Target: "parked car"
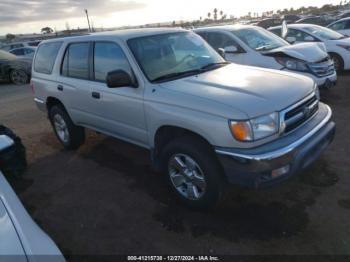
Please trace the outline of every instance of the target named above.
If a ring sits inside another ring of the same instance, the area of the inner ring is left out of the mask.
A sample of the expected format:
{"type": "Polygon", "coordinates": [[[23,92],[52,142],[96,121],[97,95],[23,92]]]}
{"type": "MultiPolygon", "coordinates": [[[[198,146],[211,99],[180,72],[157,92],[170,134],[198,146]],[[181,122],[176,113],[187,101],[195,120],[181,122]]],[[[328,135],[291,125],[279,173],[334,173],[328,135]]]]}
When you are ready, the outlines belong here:
{"type": "MultiPolygon", "coordinates": [[[[345,36],[330,29],[323,27],[315,25],[303,24],[293,24],[288,26],[288,31],[286,39],[288,41],[291,43],[312,42],[317,42],[322,43],[326,46],[327,51],[334,62],[335,67],[337,71],[347,70],[350,69],[350,39],[345,36]]],[[[281,26],[268,29],[272,32],[280,36],[281,36],[281,26]]]]}
{"type": "MultiPolygon", "coordinates": [[[[0,257],[3,257],[4,261],[37,261],[55,261],[59,262],[65,260],[58,248],[54,243],[35,223],[31,218],[10,186],[3,175],[0,170],[0,239],[4,240],[0,242],[0,257]]],[[[6,135],[0,135],[0,157],[3,157],[11,148],[15,146],[15,141],[10,137],[6,135]]],[[[2,164],[0,167],[2,169],[2,164]]]]}
{"type": "Polygon", "coordinates": [[[31,41],[27,42],[18,42],[5,45],[0,48],[1,50],[8,51],[18,48],[29,47],[34,47],[38,46],[38,44],[42,41],[31,41]]]}
{"type": "Polygon", "coordinates": [[[312,24],[316,25],[325,26],[334,21],[335,20],[332,20],[328,19],[323,16],[310,16],[312,17],[307,17],[300,19],[294,22],[297,24],[312,24]]]}
{"type": "Polygon", "coordinates": [[[350,17],[350,11],[346,11],[342,13],[338,16],[338,20],[339,19],[350,17]]]}
{"type": "Polygon", "coordinates": [[[22,175],[25,170],[27,166],[25,148],[22,143],[21,139],[12,131],[8,128],[0,124],[0,169],[5,175],[18,177],[22,175]]]}
{"type": "Polygon", "coordinates": [[[342,34],[346,36],[349,36],[350,34],[350,17],[347,17],[334,22],[328,25],[327,28],[328,28],[342,34]]]}
{"type": "Polygon", "coordinates": [[[281,25],[282,24],[282,20],[278,18],[267,18],[265,19],[264,19],[260,21],[255,24],[257,26],[259,26],[266,29],[267,28],[278,25],[281,25]]]}
{"type": "Polygon", "coordinates": [[[11,53],[17,56],[24,57],[26,57],[33,58],[36,48],[30,47],[21,47],[23,48],[18,48],[10,50],[9,53],[11,53]]]}
{"type": "Polygon", "coordinates": [[[232,25],[228,26],[224,26],[201,28],[194,31],[203,37],[215,50],[225,50],[225,59],[234,63],[295,72],[311,77],[316,82],[319,87],[324,87],[329,88],[336,84],[337,77],[333,62],[329,57],[323,46],[313,43],[306,43],[298,45],[292,45],[274,34],[260,27],[243,25],[232,25]]]}
{"type": "Polygon", "coordinates": [[[301,17],[297,15],[290,14],[288,15],[284,15],[282,18],[282,20],[286,21],[288,23],[292,23],[296,22],[296,21],[301,19],[301,17]]]}
{"type": "Polygon", "coordinates": [[[31,75],[32,58],[22,57],[24,58],[17,57],[14,55],[5,51],[1,50],[0,51],[0,80],[5,81],[10,81],[16,84],[20,85],[28,83],[31,75]]]}
{"type": "Polygon", "coordinates": [[[90,128],[132,143],[150,150],[154,167],[166,173],[170,186],[179,198],[192,207],[206,208],[214,205],[222,197],[226,182],[255,188],[275,184],[301,171],[316,159],[332,140],[336,126],[331,120],[332,110],[319,101],[318,88],[312,79],[298,74],[266,69],[231,64],[226,61],[199,36],[191,31],[159,28],[154,29],[130,30],[52,40],[41,43],[36,52],[32,74],[32,84],[35,102],[42,111],[47,112],[57,138],[66,149],[77,149],[85,141],[84,128],[90,128]]]}

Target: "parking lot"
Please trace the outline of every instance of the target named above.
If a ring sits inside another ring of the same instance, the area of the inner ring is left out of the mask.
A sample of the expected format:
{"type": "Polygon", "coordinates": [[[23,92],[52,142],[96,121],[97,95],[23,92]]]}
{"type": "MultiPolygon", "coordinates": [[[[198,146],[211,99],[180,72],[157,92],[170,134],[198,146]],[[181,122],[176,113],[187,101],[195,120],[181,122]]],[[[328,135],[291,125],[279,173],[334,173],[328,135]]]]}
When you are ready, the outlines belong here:
{"type": "Polygon", "coordinates": [[[29,212],[35,220],[54,240],[65,255],[86,254],[245,254],[255,255],[278,254],[350,254],[350,158],[350,86],[350,73],[339,76],[338,85],[332,90],[322,92],[322,100],[332,107],[337,125],[336,139],[326,152],[306,172],[276,187],[259,191],[249,190],[233,187],[224,202],[217,209],[207,213],[192,211],[180,204],[169,191],[161,174],[152,171],[148,152],[139,148],[106,136],[89,131],[85,145],[75,152],[65,151],[56,139],[45,115],[36,109],[29,86],[0,85],[0,122],[11,128],[22,138],[27,150],[29,168],[21,180],[10,179],[12,184],[29,212]]]}

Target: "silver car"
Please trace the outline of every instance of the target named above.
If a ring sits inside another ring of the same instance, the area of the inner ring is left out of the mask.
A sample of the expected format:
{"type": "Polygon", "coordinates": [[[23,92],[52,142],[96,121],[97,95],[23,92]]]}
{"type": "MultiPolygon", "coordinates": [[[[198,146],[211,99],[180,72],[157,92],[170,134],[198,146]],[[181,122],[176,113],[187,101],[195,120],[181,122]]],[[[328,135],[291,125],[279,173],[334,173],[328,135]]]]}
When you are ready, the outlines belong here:
{"type": "MultiPolygon", "coordinates": [[[[1,261],[24,261],[28,262],[47,261],[55,261],[60,262],[65,260],[61,253],[54,243],[36,224],[31,218],[10,186],[3,175],[0,170],[0,253],[1,261]]],[[[9,137],[5,135],[0,135],[0,152],[4,152],[14,144],[14,141],[9,137]]]]}
{"type": "Polygon", "coordinates": [[[335,124],[331,121],[332,109],[319,101],[318,89],[313,79],[297,74],[267,69],[231,64],[227,62],[196,33],[180,29],[161,29],[150,29],[121,31],[45,41],[40,44],[35,55],[32,71],[32,86],[38,107],[47,112],[55,133],[65,148],[72,150],[82,145],[85,139],[84,128],[89,128],[143,147],[150,151],[153,165],[167,176],[171,188],[184,202],[193,207],[206,208],[215,205],[222,195],[226,184],[230,183],[257,188],[275,184],[301,171],[316,159],[332,140],[335,132],[335,124]]]}

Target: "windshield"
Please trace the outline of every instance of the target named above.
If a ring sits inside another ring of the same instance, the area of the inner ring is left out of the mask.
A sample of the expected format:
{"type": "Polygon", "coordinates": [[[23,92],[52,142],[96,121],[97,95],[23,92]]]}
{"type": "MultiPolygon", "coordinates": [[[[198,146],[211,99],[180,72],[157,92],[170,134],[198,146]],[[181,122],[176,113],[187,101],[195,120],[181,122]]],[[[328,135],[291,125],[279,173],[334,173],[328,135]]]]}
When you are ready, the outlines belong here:
{"type": "Polygon", "coordinates": [[[328,40],[336,40],[344,38],[344,35],[341,34],[337,32],[327,28],[318,26],[311,26],[307,27],[304,27],[304,30],[311,34],[312,34],[317,37],[328,40]]]}
{"type": "Polygon", "coordinates": [[[270,32],[263,29],[257,28],[245,28],[243,29],[239,29],[232,31],[232,33],[251,48],[257,51],[267,51],[278,48],[284,46],[289,45],[288,43],[279,37],[270,32]]]}
{"type": "Polygon", "coordinates": [[[8,52],[1,50],[0,51],[0,60],[11,60],[16,59],[16,56],[8,52]]]}
{"type": "Polygon", "coordinates": [[[199,36],[191,32],[181,32],[177,33],[162,34],[137,38],[132,39],[127,42],[131,50],[146,76],[151,82],[169,76],[177,77],[188,76],[188,73],[192,72],[193,74],[204,72],[203,67],[208,69],[211,65],[224,64],[225,60],[199,36]]]}

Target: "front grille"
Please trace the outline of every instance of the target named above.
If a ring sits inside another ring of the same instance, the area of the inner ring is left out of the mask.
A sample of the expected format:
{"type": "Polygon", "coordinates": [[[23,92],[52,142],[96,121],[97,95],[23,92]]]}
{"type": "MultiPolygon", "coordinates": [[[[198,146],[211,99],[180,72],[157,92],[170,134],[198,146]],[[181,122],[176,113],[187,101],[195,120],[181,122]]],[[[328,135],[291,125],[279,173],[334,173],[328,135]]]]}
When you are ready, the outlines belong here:
{"type": "Polygon", "coordinates": [[[329,58],[327,58],[315,63],[309,63],[308,65],[310,69],[316,76],[321,77],[332,75],[335,71],[334,62],[329,58]]]}
{"type": "Polygon", "coordinates": [[[304,123],[313,116],[315,115],[315,114],[318,110],[318,100],[316,96],[317,95],[315,95],[310,98],[295,107],[291,108],[291,109],[286,111],[284,115],[284,122],[285,128],[283,132],[288,133],[294,130],[304,123]]]}

